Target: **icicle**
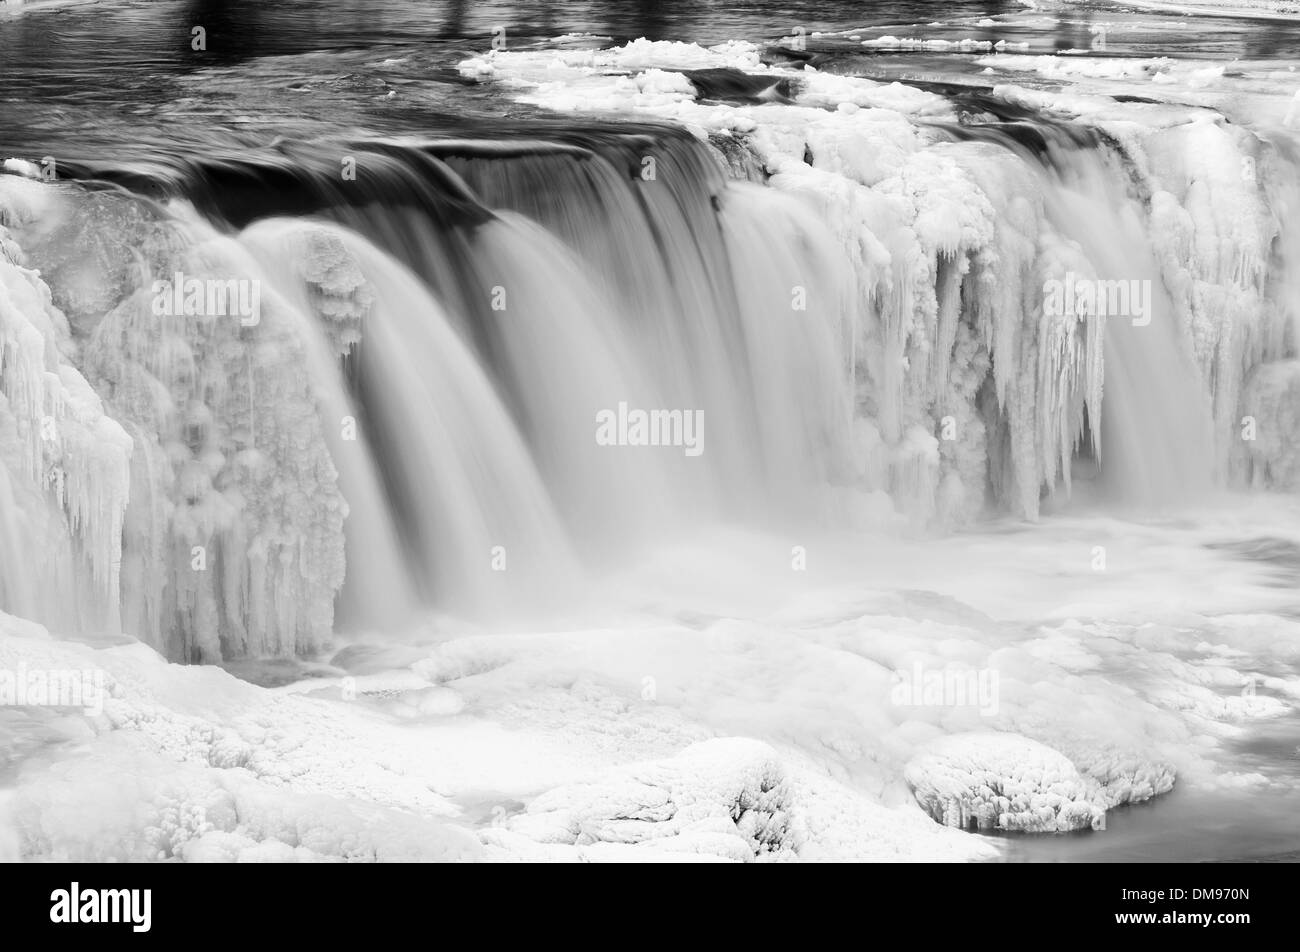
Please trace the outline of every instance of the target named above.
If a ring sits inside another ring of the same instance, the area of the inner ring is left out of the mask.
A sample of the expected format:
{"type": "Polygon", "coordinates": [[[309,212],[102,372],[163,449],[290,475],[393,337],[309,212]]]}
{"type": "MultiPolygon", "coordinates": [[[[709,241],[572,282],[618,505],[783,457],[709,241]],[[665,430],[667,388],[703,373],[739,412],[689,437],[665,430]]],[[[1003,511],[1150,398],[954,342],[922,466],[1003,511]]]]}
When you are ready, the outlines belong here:
{"type": "MultiPolygon", "coordinates": [[[[70,337],[65,317],[52,305],[50,292],[37,273],[20,266],[9,231],[0,226],[0,392],[4,413],[12,419],[18,441],[17,457],[0,452],[0,465],[10,467],[9,480],[19,477],[40,488],[66,521],[66,531],[86,564],[73,591],[47,595],[34,606],[37,620],[66,619],[65,607],[50,599],[72,603],[82,622],[96,630],[120,630],[119,605],[122,524],[130,489],[130,464],[133,442],[121,427],[106,416],[101,402],[84,378],[59,353],[70,337]]],[[[19,564],[7,559],[0,573],[20,572],[19,564]]],[[[29,545],[59,544],[55,541],[28,538],[29,545]]],[[[50,561],[29,553],[22,561],[50,561]]],[[[11,581],[0,589],[14,591],[18,585],[11,581]]],[[[12,506],[14,490],[11,485],[6,493],[12,506]]]]}

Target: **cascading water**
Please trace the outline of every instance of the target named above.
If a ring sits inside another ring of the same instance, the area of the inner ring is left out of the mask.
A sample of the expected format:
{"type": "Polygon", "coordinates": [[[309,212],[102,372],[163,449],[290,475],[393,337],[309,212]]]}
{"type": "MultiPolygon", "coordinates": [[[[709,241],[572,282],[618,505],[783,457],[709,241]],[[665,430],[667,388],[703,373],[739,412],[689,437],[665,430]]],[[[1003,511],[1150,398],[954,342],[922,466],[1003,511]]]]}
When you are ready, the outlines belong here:
{"type": "MultiPolygon", "coordinates": [[[[342,627],[388,629],[430,608],[472,616],[567,604],[573,579],[714,522],[775,526],[901,519],[918,528],[963,524],[989,508],[1036,518],[1043,496],[1068,496],[1076,456],[1095,458],[1109,499],[1147,506],[1272,469],[1232,438],[1248,372],[1289,353],[1292,312],[1266,306],[1290,259],[1277,222],[1295,173],[1288,151],[1207,120],[1126,139],[1036,113],[1032,102],[919,83],[896,112],[874,106],[879,92],[813,72],[775,80],[690,60],[683,72],[646,71],[634,93],[668,96],[697,134],[663,123],[515,122],[484,137],[280,141],[248,152],[174,150],[133,160],[62,160],[61,175],[89,185],[7,185],[8,267],[34,266],[25,283],[61,305],[10,301],[4,379],[12,444],[5,493],[9,538],[35,538],[41,517],[65,524],[42,549],[79,594],[70,601],[47,594],[10,558],[0,581],[6,606],[57,625],[138,631],[176,658],[308,654],[342,627]],[[220,315],[157,313],[156,283],[185,275],[258,284],[265,312],[255,325],[220,315]],[[1227,183],[1258,209],[1255,234],[1215,217],[1196,155],[1215,151],[1251,162],[1256,178],[1227,183]],[[598,431],[629,441],[627,414],[659,412],[675,445],[616,452],[598,431]],[[96,453],[69,453],[88,426],[112,437],[96,453]],[[45,419],[74,419],[53,443],[39,433],[45,419]],[[64,392],[36,393],[40,374],[60,374],[64,392]],[[1124,313],[1097,313],[1096,303],[1123,291],[1124,313]],[[1212,229],[1235,229],[1226,261],[1212,229]],[[1071,297],[1083,285],[1097,289],[1090,311],[1071,297]]],[[[510,53],[461,64],[466,76],[532,75],[536,54],[510,53]]],[[[638,54],[635,45],[607,54],[613,67],[638,54]]]]}
{"type": "MultiPolygon", "coordinates": [[[[1190,344],[1180,336],[1175,307],[1151,251],[1153,244],[1145,215],[1120,162],[1103,141],[1082,142],[1053,123],[1006,131],[993,124],[957,133],[998,143],[1021,157],[1026,166],[1039,172],[1046,219],[1063,244],[1064,274],[1057,268],[1044,286],[1043,314],[1065,310],[1089,322],[1089,342],[1076,373],[1086,378],[1103,375],[1105,401],[1095,383],[1081,405],[1076,399],[1051,409],[1075,446],[1084,440],[1083,409],[1091,413],[1087,432],[1111,500],[1149,507],[1187,503],[1210,488],[1215,471],[1213,426],[1206,392],[1199,384],[1190,344]],[[1026,131],[1039,148],[1027,148],[1022,140],[1026,131]],[[1104,340],[1104,359],[1096,351],[1096,338],[1104,340]],[[1049,291],[1059,293],[1059,301],[1049,302],[1049,291]]],[[[1062,453],[1061,472],[1068,481],[1070,460],[1062,453]]],[[[1061,371],[1048,365],[1042,371],[1049,376],[1061,371]]]]}
{"type": "MultiPolygon", "coordinates": [[[[493,565],[496,552],[509,564],[509,593],[551,591],[575,570],[572,538],[589,562],[701,513],[751,512],[764,498],[797,502],[845,456],[849,412],[848,367],[836,345],[845,335],[836,262],[807,212],[782,196],[727,190],[704,151],[677,148],[708,173],[700,193],[715,190],[725,211],[653,199],[676,214],[629,231],[624,253],[652,261],[666,248],[679,248],[675,270],[660,276],[689,306],[665,299],[636,313],[590,281],[588,264],[536,223],[504,211],[462,227],[414,213],[398,235],[365,209],[323,207],[422,265],[427,282],[465,309],[451,322],[425,287],[392,258],[341,226],[265,220],[228,239],[201,222],[161,216],[155,256],[120,303],[87,330],[92,374],[135,439],[133,492],[123,556],[131,583],[125,599],[132,624],[174,655],[202,659],[302,652],[323,641],[333,623],[332,598],[343,582],[342,528],[346,525],[351,558],[343,614],[357,624],[380,625],[414,602],[472,614],[510,601],[493,565]],[[264,301],[257,326],[210,316],[158,315],[146,290],[175,273],[257,281],[264,301]],[[600,413],[621,407],[699,415],[709,454],[662,446],[641,457],[611,451],[593,439],[600,413]],[[323,511],[298,508],[322,493],[333,500],[323,511]],[[728,326],[709,325],[717,301],[725,304],[728,326]],[[781,235],[765,234],[761,214],[782,223],[781,235]],[[674,278],[684,268],[700,276],[695,288],[674,278]],[[691,257],[691,226],[708,262],[691,257]],[[654,370],[645,374],[635,358],[649,350],[654,370]],[[337,365],[346,355],[351,394],[337,365]]],[[[394,170],[393,194],[411,167],[442,167],[415,152],[394,170]]],[[[612,200],[639,201],[618,181],[604,192],[612,200]]]]}
{"type": "MultiPolygon", "coordinates": [[[[133,443],[120,598],[130,625],[179,658],[293,654],[325,642],[334,624],[334,598],[349,625],[384,627],[424,606],[472,614],[546,591],[556,596],[577,571],[708,518],[769,522],[846,513],[833,494],[886,491],[921,524],[979,510],[985,497],[1033,516],[1040,492],[1068,486],[1073,451],[1095,452],[1114,498],[1149,502],[1208,485],[1214,468],[1207,399],[1152,244],[1150,213],[1109,146],[1055,126],[950,126],[955,143],[932,153],[974,189],[959,198],[913,191],[911,221],[854,169],[839,168],[863,218],[818,221],[786,168],[767,187],[727,181],[721,154],[672,128],[567,131],[542,144],[543,127],[500,142],[391,142],[345,146],[360,172],[355,185],[288,144],[263,160],[179,159],[169,166],[70,166],[81,175],[195,203],[219,227],[248,226],[233,236],[129,194],[59,192],[66,209],[92,202],[136,226],[139,274],[102,319],[73,311],[87,372],[133,443]],[[152,314],[148,289],[174,272],[256,279],[266,290],[262,323],[152,314]],[[700,413],[707,454],[660,446],[637,455],[612,452],[593,437],[601,413],[622,408],[700,413]],[[1054,314],[1041,289],[1062,280],[1132,283],[1149,315],[1054,314]],[[335,219],[336,225],[259,216],[289,211],[335,219]]],[[[50,255],[56,287],[94,283],[51,251],[100,226],[70,221],[42,233],[11,223],[34,264],[50,255]]],[[[64,500],[65,518],[112,560],[114,524],[64,500]]],[[[92,581],[113,596],[97,613],[115,628],[117,584],[99,555],[92,581]]],[[[39,412],[10,399],[30,446],[39,412]]],[[[8,567],[4,592],[31,591],[8,567]]],[[[88,474],[78,494],[109,493],[88,474]]],[[[5,362],[8,387],[21,379],[13,356],[5,362]]]]}

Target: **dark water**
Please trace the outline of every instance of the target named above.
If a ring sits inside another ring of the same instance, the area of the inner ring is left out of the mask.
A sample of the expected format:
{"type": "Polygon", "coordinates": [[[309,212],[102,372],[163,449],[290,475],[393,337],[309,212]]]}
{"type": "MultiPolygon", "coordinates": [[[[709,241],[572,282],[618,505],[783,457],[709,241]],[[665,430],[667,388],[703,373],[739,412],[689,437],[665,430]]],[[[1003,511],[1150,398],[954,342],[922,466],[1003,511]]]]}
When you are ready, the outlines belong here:
{"type": "MultiPolygon", "coordinates": [[[[1038,13],[1009,0],[890,0],[882,3],[755,0],[605,0],[601,2],[512,3],[447,0],[110,0],[96,3],[29,7],[20,15],[0,12],[0,150],[19,155],[109,152],[119,143],[163,149],[181,137],[201,142],[267,141],[279,135],[308,137],[324,131],[431,132],[466,115],[482,122],[530,113],[491,88],[468,83],[454,70],[455,62],[490,48],[495,29],[502,28],[509,49],[528,48],[567,34],[594,34],[571,42],[603,46],[640,37],[714,44],[734,39],[773,40],[794,32],[857,30],[862,39],[890,34],[909,37],[1028,42],[1034,54],[1089,47],[1096,21],[1114,25],[1105,55],[1154,55],[1265,59],[1292,55],[1300,46],[1300,24],[1125,14],[1084,5],[1067,13],[1038,13]],[[206,49],[193,50],[192,30],[204,29],[206,49]],[[995,25],[978,26],[982,18],[997,18],[995,25]]],[[[818,65],[890,80],[912,70],[973,71],[974,55],[864,50],[855,39],[809,37],[818,65]]]]}
{"type": "Polygon", "coordinates": [[[1236,772],[1265,778],[1263,784],[1234,789],[1209,790],[1180,784],[1169,793],[1145,803],[1115,808],[1107,812],[1105,830],[1041,836],[1016,835],[1006,837],[1009,861],[1052,862],[1300,862],[1300,790],[1300,714],[1293,710],[1289,715],[1252,726],[1248,735],[1224,745],[1223,758],[1236,772]]]}

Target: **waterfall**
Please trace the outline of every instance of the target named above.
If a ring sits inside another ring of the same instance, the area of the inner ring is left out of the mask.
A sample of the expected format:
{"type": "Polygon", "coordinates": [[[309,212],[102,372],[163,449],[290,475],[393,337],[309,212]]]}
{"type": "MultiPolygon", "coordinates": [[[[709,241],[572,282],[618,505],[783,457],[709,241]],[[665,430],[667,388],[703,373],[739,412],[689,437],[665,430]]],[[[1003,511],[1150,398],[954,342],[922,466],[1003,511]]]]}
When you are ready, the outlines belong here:
{"type": "Polygon", "coordinates": [[[1123,144],[1058,122],[1014,117],[984,124],[930,123],[935,140],[892,166],[844,110],[813,127],[804,107],[774,106],[774,135],[728,135],[721,149],[675,126],[545,122],[501,129],[497,138],[279,143],[260,151],[64,163],[71,184],[0,178],[0,608],[67,630],[127,630],[181,660],[312,654],[339,628],[389,630],[434,610],[489,621],[571,604],[588,575],[711,522],[793,526],[868,518],[920,530],[963,523],[992,508],[1035,519],[1044,496],[1068,494],[1077,457],[1095,457],[1111,500],[1151,505],[1244,477],[1246,462],[1230,437],[1250,369],[1289,355],[1293,313],[1263,306],[1290,258],[1263,254],[1281,225],[1261,212],[1254,249],[1226,268],[1194,162],[1196,148],[1256,149],[1268,174],[1249,194],[1264,209],[1285,209],[1290,157],[1210,125],[1123,144]],[[257,289],[258,315],[168,308],[175,276],[257,289]],[[1059,305],[1084,286],[1127,295],[1121,311],[1102,315],[1059,305]],[[626,420],[638,412],[664,426],[663,440],[638,439],[626,420]]]}
{"type": "MultiPolygon", "coordinates": [[[[1090,340],[1076,373],[1089,384],[1081,408],[1077,401],[1056,401],[1066,439],[1077,447],[1088,434],[1086,452],[1096,458],[1111,500],[1149,506],[1190,501],[1210,487],[1215,471],[1213,427],[1208,391],[1200,385],[1191,343],[1179,333],[1176,309],[1152,250],[1155,244],[1142,207],[1120,158],[1102,141],[1079,141],[1078,134],[1049,123],[1033,127],[1034,149],[1025,145],[1023,129],[990,127],[959,130],[957,135],[998,142],[1037,174],[1045,224],[1053,233],[1057,246],[1044,290],[1058,290],[1066,302],[1081,305],[1090,340]],[[1104,379],[1105,400],[1101,400],[1097,377],[1104,379]],[[1104,357],[1097,353],[1096,338],[1103,340],[1104,357]],[[1086,432],[1081,410],[1087,408],[1086,432]],[[1105,311],[1119,304],[1121,313],[1105,311]]],[[[1060,468],[1068,483],[1070,460],[1062,453],[1060,468]]],[[[1043,369],[1049,380],[1062,370],[1049,366],[1043,369]]],[[[1044,298],[1044,319],[1062,316],[1050,314],[1044,298]]]]}

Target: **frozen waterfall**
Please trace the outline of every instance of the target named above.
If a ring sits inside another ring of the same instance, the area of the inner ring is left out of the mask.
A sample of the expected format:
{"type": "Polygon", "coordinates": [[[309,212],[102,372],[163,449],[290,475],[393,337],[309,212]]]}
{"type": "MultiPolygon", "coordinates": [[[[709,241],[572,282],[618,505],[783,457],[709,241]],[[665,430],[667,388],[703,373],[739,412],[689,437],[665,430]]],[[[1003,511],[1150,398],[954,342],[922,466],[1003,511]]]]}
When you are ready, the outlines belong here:
{"type": "Polygon", "coordinates": [[[0,176],[0,609],[70,632],[132,631],[178,660],[311,654],[338,626],[386,628],[430,609],[486,619],[565,604],[577,581],[640,545],[703,522],[769,525],[893,523],[903,531],[943,530],[996,510],[1036,519],[1043,498],[1067,496],[1080,459],[1099,467],[1105,496],[1116,504],[1161,502],[1271,472],[1237,436],[1252,409],[1251,370],[1295,355],[1295,317],[1275,291],[1296,268],[1283,226],[1300,166],[1286,150],[1210,118],[1123,138],[989,101],[964,107],[1007,111],[974,125],[929,102],[922,120],[902,109],[771,105],[767,125],[696,126],[523,123],[486,138],[280,143],[261,152],[69,163],[61,183],[0,176]],[[204,287],[256,285],[257,315],[167,305],[187,276],[204,287]],[[596,434],[605,413],[619,439],[638,445],[627,415],[642,411],[671,429],[636,453],[612,453],[596,434]],[[684,452],[681,425],[696,419],[703,452],[684,452]]]}

